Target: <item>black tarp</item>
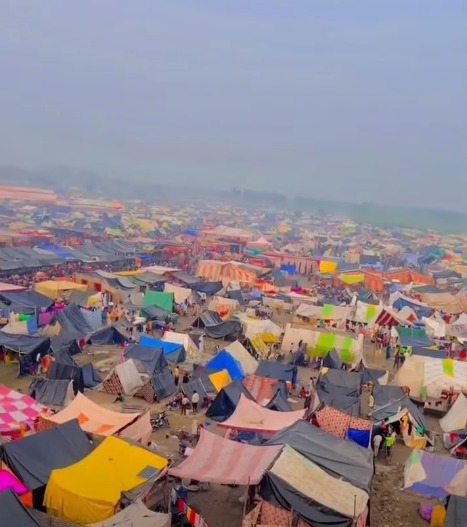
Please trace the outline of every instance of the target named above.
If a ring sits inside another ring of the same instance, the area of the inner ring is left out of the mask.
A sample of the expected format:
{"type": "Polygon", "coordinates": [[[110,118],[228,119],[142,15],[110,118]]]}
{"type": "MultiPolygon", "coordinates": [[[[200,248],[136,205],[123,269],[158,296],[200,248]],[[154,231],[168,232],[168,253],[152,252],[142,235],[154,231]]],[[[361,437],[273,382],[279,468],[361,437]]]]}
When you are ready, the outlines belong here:
{"type": "Polygon", "coordinates": [[[448,498],[448,503],[446,511],[446,516],[445,520],[444,527],[467,527],[467,498],[453,495],[448,498]]]}
{"type": "Polygon", "coordinates": [[[6,527],[39,527],[39,523],[33,518],[29,512],[20,501],[14,492],[10,489],[0,492],[0,511],[1,515],[0,524],[6,527]]]}
{"type": "Polygon", "coordinates": [[[80,392],[84,392],[84,382],[82,370],[78,365],[72,365],[58,362],[57,359],[51,363],[47,372],[47,378],[54,380],[60,380],[73,381],[73,386],[74,394],[80,392]]]}
{"type": "Polygon", "coordinates": [[[107,326],[95,332],[88,336],[88,340],[91,344],[98,345],[119,345],[123,343],[128,341],[128,338],[124,335],[114,326],[107,326]]]}
{"type": "Polygon", "coordinates": [[[174,378],[169,367],[167,367],[153,376],[151,381],[157,400],[160,401],[166,398],[171,396],[176,393],[178,388],[175,384],[174,378]]]}
{"type": "Polygon", "coordinates": [[[449,357],[449,352],[446,350],[429,348],[420,346],[413,346],[412,349],[412,355],[422,356],[431,358],[444,359],[449,357]]]}
{"type": "Polygon", "coordinates": [[[99,385],[102,381],[98,373],[92,363],[87,364],[82,366],[82,370],[84,386],[85,388],[90,389],[94,388],[99,385]]]}
{"type": "Polygon", "coordinates": [[[185,347],[181,345],[180,347],[169,353],[165,353],[164,355],[168,363],[174,365],[182,363],[186,361],[186,352],[185,347]]]}
{"type": "Polygon", "coordinates": [[[153,374],[158,373],[167,368],[168,364],[163,352],[162,348],[143,346],[138,344],[134,344],[127,347],[124,352],[124,357],[127,359],[134,359],[139,361],[142,365],[147,373],[152,376],[153,374]]]}
{"type": "Polygon", "coordinates": [[[259,492],[262,498],[268,502],[278,507],[288,510],[292,510],[307,523],[316,527],[351,527],[354,522],[352,518],[347,518],[334,511],[315,502],[309,497],[303,495],[295,489],[291,487],[274,474],[267,472],[261,481],[259,487],[259,492]]]}
{"type": "Polygon", "coordinates": [[[68,302],[71,306],[71,304],[76,305],[80,307],[87,307],[90,297],[97,293],[93,291],[85,291],[73,290],[68,298],[68,302]]]}
{"type": "Polygon", "coordinates": [[[193,327],[204,328],[205,334],[209,337],[214,339],[231,337],[240,335],[241,330],[241,323],[235,317],[224,322],[218,313],[214,311],[206,311],[193,323],[193,327]]]}
{"type": "Polygon", "coordinates": [[[77,305],[70,305],[55,314],[55,320],[57,321],[64,332],[71,335],[84,336],[93,331],[93,329],[88,323],[77,305]]]}
{"type": "Polygon", "coordinates": [[[50,339],[45,337],[32,336],[26,335],[16,335],[0,332],[0,346],[3,346],[8,349],[23,354],[35,354],[40,353],[42,354],[48,351],[50,347],[50,339]]]}
{"type": "Polygon", "coordinates": [[[145,306],[141,308],[141,312],[150,320],[159,321],[164,322],[167,316],[172,320],[172,313],[162,308],[155,306],[145,306]]]}
{"type": "Polygon", "coordinates": [[[199,282],[190,286],[191,289],[199,293],[203,293],[209,296],[213,296],[224,288],[222,282],[199,282]]]}
{"type": "Polygon", "coordinates": [[[355,399],[359,399],[360,395],[359,389],[352,387],[345,387],[338,385],[333,384],[330,379],[326,375],[319,378],[317,385],[318,390],[322,392],[337,396],[350,397],[355,399]]]}
{"type": "Polygon", "coordinates": [[[399,413],[400,411],[407,410],[418,425],[421,425],[425,431],[431,430],[429,424],[423,413],[416,404],[412,402],[408,396],[405,395],[398,400],[393,401],[383,406],[375,408],[371,413],[370,416],[373,421],[380,422],[389,419],[399,413]]]}
{"type": "Polygon", "coordinates": [[[331,475],[340,478],[369,493],[371,488],[374,471],[374,464],[373,453],[370,449],[364,448],[351,441],[340,439],[333,436],[305,421],[298,421],[292,425],[276,433],[272,438],[267,441],[266,445],[288,445],[331,475]]]}
{"type": "Polygon", "coordinates": [[[293,411],[289,403],[281,390],[277,390],[272,398],[266,406],[266,408],[277,411],[284,412],[293,411]]]}
{"type": "Polygon", "coordinates": [[[329,369],[324,375],[321,375],[319,380],[327,383],[336,387],[347,389],[349,390],[349,393],[353,391],[359,395],[360,393],[361,381],[361,373],[348,372],[344,370],[329,369]]]}
{"type": "Polygon", "coordinates": [[[383,370],[370,369],[365,366],[361,371],[361,380],[362,384],[367,384],[371,382],[372,384],[377,385],[379,384],[379,379],[385,376],[387,372],[383,370]]]}
{"type": "Polygon", "coordinates": [[[48,481],[52,470],[67,467],[81,460],[91,452],[92,447],[86,435],[80,427],[78,421],[74,419],[51,429],[31,435],[21,439],[4,444],[1,448],[1,457],[10,469],[25,485],[29,490],[33,491],[44,487],[48,481]]]}
{"type": "Polygon", "coordinates": [[[193,286],[199,283],[200,279],[183,271],[176,271],[172,273],[173,277],[180,282],[191,288],[193,286]]]}
{"type": "MultiPolygon", "coordinates": [[[[53,352],[53,356],[56,362],[72,366],[77,366],[77,365],[72,356],[67,349],[63,349],[65,350],[60,350],[57,352],[53,352]]],[[[51,346],[51,351],[53,351],[52,348],[52,343],[51,346]]]]}
{"type": "Polygon", "coordinates": [[[344,412],[352,416],[360,416],[360,401],[358,397],[353,396],[349,396],[337,389],[332,393],[321,390],[318,387],[317,393],[321,405],[328,406],[344,412]]]}
{"type": "Polygon", "coordinates": [[[296,384],[297,376],[297,366],[293,364],[285,364],[280,362],[270,361],[260,361],[256,370],[255,375],[262,377],[271,378],[287,382],[291,382],[292,384],[296,384]]]}
{"type": "Polygon", "coordinates": [[[65,352],[71,356],[81,353],[81,350],[78,343],[76,334],[68,334],[62,330],[57,336],[52,337],[50,344],[51,351],[55,354],[65,352]]]}
{"type": "Polygon", "coordinates": [[[188,383],[182,384],[182,388],[183,392],[190,401],[195,391],[199,394],[201,402],[207,395],[207,391],[204,386],[203,382],[199,379],[194,379],[188,383]]]}
{"type": "Polygon", "coordinates": [[[47,379],[41,378],[35,378],[29,386],[28,395],[44,406],[49,407],[64,407],[67,403],[67,398],[70,381],[66,380],[47,379]]]}
{"type": "Polygon", "coordinates": [[[400,400],[404,395],[404,391],[398,386],[387,386],[375,385],[373,389],[373,394],[375,405],[375,407],[379,407],[384,406],[392,402],[400,400]]]}
{"type": "Polygon", "coordinates": [[[304,352],[300,349],[299,349],[294,352],[293,353],[288,363],[289,364],[297,366],[304,366],[306,361],[306,357],[304,352]]]}
{"type": "Polygon", "coordinates": [[[323,358],[322,367],[330,369],[335,369],[340,370],[342,366],[342,362],[336,350],[334,349],[333,349],[323,358]]]}
{"type": "Polygon", "coordinates": [[[47,310],[54,304],[54,300],[35,291],[25,290],[27,291],[15,292],[0,292],[0,299],[9,306],[10,309],[18,313],[29,314],[36,314],[43,310],[47,310]]]}
{"type": "Polygon", "coordinates": [[[207,393],[215,394],[217,392],[209,377],[209,376],[208,372],[207,372],[196,366],[195,366],[193,370],[192,380],[199,380],[203,385],[207,393]]]}
{"type": "Polygon", "coordinates": [[[239,303],[240,307],[244,305],[244,298],[241,290],[236,289],[236,290],[227,291],[226,296],[226,297],[230,299],[235,300],[239,303]]]}
{"type": "Polygon", "coordinates": [[[239,381],[234,381],[225,387],[220,391],[212,402],[206,413],[206,417],[217,422],[223,422],[231,416],[236,408],[242,394],[251,400],[255,400],[245,387],[242,382],[238,380],[239,381]]]}

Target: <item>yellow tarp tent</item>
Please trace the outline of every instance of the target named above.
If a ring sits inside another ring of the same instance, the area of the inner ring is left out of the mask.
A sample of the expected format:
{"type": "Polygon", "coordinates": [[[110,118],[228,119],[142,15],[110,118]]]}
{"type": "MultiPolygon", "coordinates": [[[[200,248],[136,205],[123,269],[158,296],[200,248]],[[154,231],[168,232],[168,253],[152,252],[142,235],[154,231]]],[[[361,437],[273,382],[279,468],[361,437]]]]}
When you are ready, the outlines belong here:
{"type": "Polygon", "coordinates": [[[227,370],[222,370],[220,371],[209,375],[209,378],[217,392],[220,392],[220,390],[232,382],[232,380],[227,370]]]}
{"type": "Polygon", "coordinates": [[[34,285],[34,290],[50,298],[55,299],[60,296],[70,294],[73,290],[86,291],[88,286],[84,284],[79,284],[71,281],[65,280],[47,280],[49,281],[39,282],[34,285]]]}
{"type": "Polygon", "coordinates": [[[105,520],[115,514],[115,509],[121,498],[121,493],[130,491],[143,484],[154,475],[167,466],[167,460],[148,450],[115,437],[107,437],[101,444],[84,459],[68,467],[52,471],[45,492],[44,503],[49,513],[63,519],[82,525],[90,524],[105,520]]]}
{"type": "Polygon", "coordinates": [[[337,263],[332,261],[326,261],[324,260],[319,262],[319,272],[323,274],[332,274],[336,271],[337,267],[337,263]]]}
{"type": "Polygon", "coordinates": [[[338,277],[341,281],[348,285],[351,285],[359,283],[364,282],[365,277],[363,273],[348,274],[342,273],[338,276],[338,277]]]}
{"type": "Polygon", "coordinates": [[[262,333],[258,335],[261,340],[266,344],[274,344],[278,342],[280,340],[272,333],[262,333]]]}

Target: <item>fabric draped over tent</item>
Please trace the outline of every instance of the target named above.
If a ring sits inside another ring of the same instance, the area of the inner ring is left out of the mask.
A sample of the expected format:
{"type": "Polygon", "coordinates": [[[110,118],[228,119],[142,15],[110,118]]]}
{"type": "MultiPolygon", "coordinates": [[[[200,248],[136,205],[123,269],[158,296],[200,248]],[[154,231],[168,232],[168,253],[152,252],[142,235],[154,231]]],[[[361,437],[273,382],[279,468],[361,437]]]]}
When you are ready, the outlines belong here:
{"type": "Polygon", "coordinates": [[[169,471],[170,475],[183,479],[192,479],[204,482],[221,484],[254,485],[259,483],[264,473],[280,453],[282,446],[253,446],[229,440],[205,430],[201,429],[200,439],[196,447],[189,457],[178,466],[169,471]]]}
{"type": "Polygon", "coordinates": [[[288,412],[278,412],[264,408],[255,402],[246,398],[242,393],[238,404],[232,415],[225,421],[218,426],[240,430],[246,430],[263,433],[274,433],[281,429],[290,425],[303,418],[305,411],[303,410],[288,412]]]}

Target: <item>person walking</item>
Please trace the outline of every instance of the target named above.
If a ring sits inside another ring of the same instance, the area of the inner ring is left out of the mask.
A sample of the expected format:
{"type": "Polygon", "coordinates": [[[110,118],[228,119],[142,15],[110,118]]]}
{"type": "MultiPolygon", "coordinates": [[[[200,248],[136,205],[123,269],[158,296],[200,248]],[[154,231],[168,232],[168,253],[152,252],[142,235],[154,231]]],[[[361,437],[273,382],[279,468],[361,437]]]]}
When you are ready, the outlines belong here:
{"type": "Polygon", "coordinates": [[[195,390],[193,394],[191,399],[192,407],[193,414],[197,414],[199,399],[200,401],[200,397],[196,390],[195,390]]]}
{"type": "Polygon", "coordinates": [[[188,398],[184,395],[181,402],[181,415],[187,415],[187,410],[190,403],[188,398]]]}

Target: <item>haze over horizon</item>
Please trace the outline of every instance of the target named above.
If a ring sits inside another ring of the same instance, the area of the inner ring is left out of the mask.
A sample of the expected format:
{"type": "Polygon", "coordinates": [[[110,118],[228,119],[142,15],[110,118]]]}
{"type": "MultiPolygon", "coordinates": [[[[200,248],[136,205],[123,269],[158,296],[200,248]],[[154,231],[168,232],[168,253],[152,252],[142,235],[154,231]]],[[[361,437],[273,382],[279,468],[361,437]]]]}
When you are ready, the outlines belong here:
{"type": "Polygon", "coordinates": [[[366,202],[464,211],[467,186],[467,60],[467,5],[460,0],[446,3],[433,0],[393,1],[231,0],[205,0],[187,1],[136,0],[128,2],[80,0],[56,1],[3,0],[0,6],[0,60],[3,67],[0,95],[0,165],[34,168],[62,166],[93,171],[102,176],[133,179],[139,183],[245,188],[350,202],[366,202]]]}

